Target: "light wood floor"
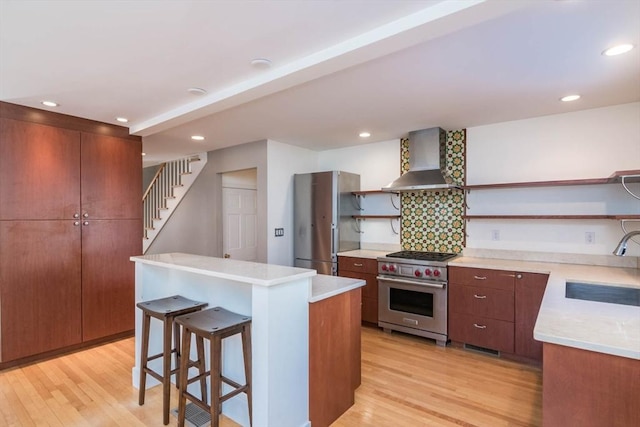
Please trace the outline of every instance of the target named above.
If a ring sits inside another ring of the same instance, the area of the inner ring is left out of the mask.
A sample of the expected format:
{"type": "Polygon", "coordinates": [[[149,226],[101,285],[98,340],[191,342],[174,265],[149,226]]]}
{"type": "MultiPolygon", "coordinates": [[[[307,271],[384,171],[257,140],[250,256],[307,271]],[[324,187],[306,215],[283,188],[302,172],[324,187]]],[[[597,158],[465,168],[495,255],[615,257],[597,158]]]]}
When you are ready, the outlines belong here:
{"type": "MultiPolygon", "coordinates": [[[[334,427],[480,426],[535,426],[541,423],[541,373],[538,369],[455,348],[438,348],[432,341],[400,334],[386,334],[374,328],[363,328],[362,383],[356,394],[356,404],[335,423],[334,427]]],[[[133,364],[133,338],[131,338],[35,364],[0,372],[0,426],[162,426],[160,387],[148,390],[145,406],[137,406],[137,390],[131,386],[131,368],[133,364]]],[[[227,419],[222,419],[222,427],[238,426],[227,419]]],[[[173,407],[177,406],[177,400],[173,392],[173,407]]],[[[173,417],[170,425],[176,425],[173,417]]]]}

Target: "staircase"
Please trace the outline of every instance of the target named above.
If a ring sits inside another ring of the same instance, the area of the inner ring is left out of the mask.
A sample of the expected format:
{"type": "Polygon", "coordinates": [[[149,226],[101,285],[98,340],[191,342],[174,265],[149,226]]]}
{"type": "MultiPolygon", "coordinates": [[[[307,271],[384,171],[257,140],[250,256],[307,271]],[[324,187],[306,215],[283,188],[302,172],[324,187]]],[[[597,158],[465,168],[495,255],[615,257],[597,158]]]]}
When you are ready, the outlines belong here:
{"type": "Polygon", "coordinates": [[[204,167],[207,161],[207,152],[200,154],[164,163],[160,167],[143,196],[143,253],[146,253],[150,246],[179,204],[204,167]]]}

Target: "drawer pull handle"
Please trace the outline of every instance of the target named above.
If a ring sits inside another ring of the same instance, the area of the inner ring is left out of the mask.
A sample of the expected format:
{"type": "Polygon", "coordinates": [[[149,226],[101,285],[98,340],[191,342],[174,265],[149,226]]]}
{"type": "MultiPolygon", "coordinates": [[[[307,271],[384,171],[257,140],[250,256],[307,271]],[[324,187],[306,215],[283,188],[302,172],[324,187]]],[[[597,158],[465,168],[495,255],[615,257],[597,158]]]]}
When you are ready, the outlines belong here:
{"type": "Polygon", "coordinates": [[[474,294],[474,297],[477,299],[486,299],[487,297],[486,295],[482,295],[474,294]]]}
{"type": "Polygon", "coordinates": [[[479,280],[485,280],[488,278],[485,276],[475,276],[474,274],[474,279],[479,280]]]}
{"type": "Polygon", "coordinates": [[[354,267],[363,267],[363,264],[359,263],[354,263],[354,265],[353,263],[354,267]]]}
{"type": "Polygon", "coordinates": [[[403,322],[409,324],[417,326],[418,325],[418,321],[414,319],[407,318],[403,318],[403,322]]]}
{"type": "Polygon", "coordinates": [[[474,327],[478,329],[486,329],[487,326],[485,325],[479,325],[476,323],[474,323],[474,327]]]}

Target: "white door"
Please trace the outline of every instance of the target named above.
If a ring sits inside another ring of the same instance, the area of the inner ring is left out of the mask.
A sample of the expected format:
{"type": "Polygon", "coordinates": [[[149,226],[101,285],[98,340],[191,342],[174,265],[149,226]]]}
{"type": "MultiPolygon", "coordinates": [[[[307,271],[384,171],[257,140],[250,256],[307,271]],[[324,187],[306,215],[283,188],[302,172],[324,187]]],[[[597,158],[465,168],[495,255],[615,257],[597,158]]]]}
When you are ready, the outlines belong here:
{"type": "Polygon", "coordinates": [[[253,261],[257,261],[257,190],[251,189],[229,188],[222,188],[223,200],[223,248],[224,256],[238,260],[253,261]]]}

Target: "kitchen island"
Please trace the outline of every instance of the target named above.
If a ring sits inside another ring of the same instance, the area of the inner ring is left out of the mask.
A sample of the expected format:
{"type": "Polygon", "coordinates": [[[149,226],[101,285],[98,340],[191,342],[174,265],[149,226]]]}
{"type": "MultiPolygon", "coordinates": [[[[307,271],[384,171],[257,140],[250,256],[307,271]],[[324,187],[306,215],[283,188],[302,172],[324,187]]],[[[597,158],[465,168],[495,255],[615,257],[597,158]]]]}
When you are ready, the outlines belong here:
{"type": "MultiPolygon", "coordinates": [[[[210,307],[219,306],[252,317],[253,425],[257,427],[300,427],[309,425],[309,304],[357,292],[364,282],[360,281],[317,276],[314,270],[256,263],[178,253],[131,257],[136,264],[136,302],[179,294],[191,299],[208,302],[210,307]]],[[[224,341],[224,375],[241,383],[244,379],[240,339],[238,335],[224,341]]],[[[242,425],[249,425],[246,398],[242,393],[223,404],[223,413],[242,425]]],[[[132,370],[133,386],[138,387],[141,332],[141,313],[136,309],[136,328],[135,365],[132,370]]],[[[150,352],[160,352],[162,336],[160,322],[151,322],[150,352]]],[[[158,383],[149,378],[148,388],[158,383]]],[[[160,370],[159,359],[157,364],[154,368],[160,370]]]]}

